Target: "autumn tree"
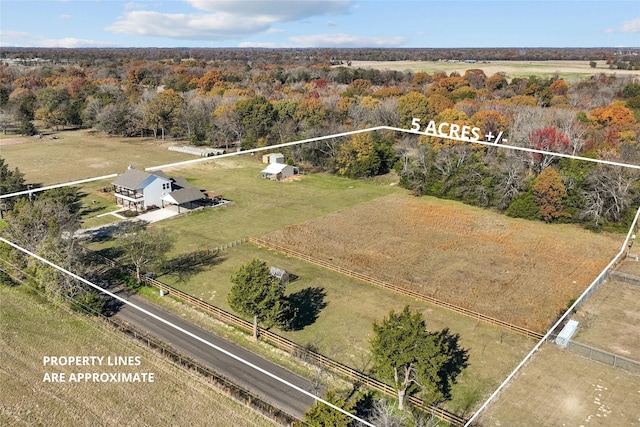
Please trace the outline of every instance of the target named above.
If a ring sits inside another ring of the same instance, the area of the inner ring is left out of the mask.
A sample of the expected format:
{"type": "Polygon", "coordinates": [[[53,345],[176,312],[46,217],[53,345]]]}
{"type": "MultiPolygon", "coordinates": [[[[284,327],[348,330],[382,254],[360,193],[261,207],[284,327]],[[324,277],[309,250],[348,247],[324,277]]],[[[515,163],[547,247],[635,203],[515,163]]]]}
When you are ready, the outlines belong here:
{"type": "Polygon", "coordinates": [[[470,69],[465,71],[464,77],[468,82],[471,87],[475,89],[480,89],[485,87],[486,76],[485,72],[481,69],[470,69]]]}
{"type": "Polygon", "coordinates": [[[165,131],[173,125],[178,116],[182,102],[179,94],[172,89],[167,89],[156,96],[148,103],[145,118],[145,122],[153,131],[155,139],[157,136],[158,127],[161,131],[161,139],[165,140],[165,131]]]}
{"type": "Polygon", "coordinates": [[[374,361],[374,370],[380,379],[392,383],[397,393],[399,409],[403,409],[406,396],[416,392],[420,393],[425,404],[435,404],[449,399],[451,388],[457,377],[467,365],[468,355],[466,350],[459,347],[457,335],[451,335],[447,329],[437,332],[429,332],[420,313],[411,311],[407,305],[401,313],[391,311],[381,324],[373,323],[374,336],[371,341],[371,349],[374,361]]]}
{"type": "MultiPolygon", "coordinates": [[[[557,152],[566,152],[569,147],[569,140],[567,136],[552,126],[538,129],[532,131],[529,136],[529,140],[532,148],[542,151],[557,152]]],[[[541,171],[548,167],[554,160],[554,156],[540,153],[533,153],[532,156],[533,161],[532,166],[537,166],[537,170],[541,171]]]]}
{"type": "Polygon", "coordinates": [[[243,134],[243,128],[239,114],[235,111],[233,107],[229,105],[221,105],[212,112],[213,119],[212,126],[210,130],[210,140],[216,144],[223,145],[228,149],[231,144],[241,141],[243,134]]]}
{"type": "Polygon", "coordinates": [[[347,88],[348,92],[353,95],[360,96],[367,94],[370,89],[372,85],[371,81],[364,79],[356,79],[350,83],[347,88]]]}
{"type": "Polygon", "coordinates": [[[400,122],[400,126],[404,128],[410,128],[413,117],[418,118],[424,121],[429,117],[429,111],[430,113],[428,97],[419,92],[413,91],[398,98],[398,111],[400,122]]]}
{"type": "Polygon", "coordinates": [[[218,84],[222,81],[222,72],[217,69],[211,69],[206,72],[202,77],[191,80],[197,87],[200,93],[204,94],[208,93],[218,84]]]}
{"type": "Polygon", "coordinates": [[[556,96],[566,96],[569,89],[568,85],[564,79],[556,79],[549,87],[549,88],[552,94],[556,96]]]}
{"type": "Polygon", "coordinates": [[[240,267],[231,277],[232,286],[227,298],[232,309],[243,314],[253,316],[253,338],[258,339],[258,323],[262,323],[268,327],[286,325],[289,308],[288,301],[284,294],[285,286],[272,276],[266,262],[254,258],[248,263],[240,267]]]}
{"type": "Polygon", "coordinates": [[[562,218],[571,217],[568,213],[563,210],[563,200],[566,195],[566,190],[561,178],[557,171],[551,167],[546,167],[538,176],[533,184],[532,191],[536,205],[538,206],[541,219],[547,222],[552,222],[562,218]]]}
{"type": "Polygon", "coordinates": [[[485,87],[489,92],[493,92],[502,89],[506,88],[508,84],[506,77],[504,73],[497,73],[485,79],[485,87]]]}
{"type": "Polygon", "coordinates": [[[293,116],[294,119],[302,123],[305,128],[316,128],[322,126],[327,115],[327,110],[323,103],[319,99],[313,98],[306,98],[298,103],[296,110],[293,116]]]}
{"type": "Polygon", "coordinates": [[[40,120],[42,120],[47,127],[58,129],[58,127],[66,123],[65,111],[70,100],[70,95],[66,88],[54,87],[48,87],[39,91],[37,95],[37,101],[40,105],[40,108],[35,111],[35,117],[40,120]]]}
{"type": "Polygon", "coordinates": [[[622,105],[615,104],[593,109],[588,115],[588,117],[594,125],[600,128],[611,126],[620,128],[625,126],[632,125],[636,123],[632,110],[622,105]]]}
{"type": "Polygon", "coordinates": [[[473,126],[479,127],[484,135],[490,132],[494,135],[498,135],[499,131],[505,131],[507,127],[507,120],[499,111],[493,110],[480,110],[470,117],[470,121],[473,126]]]}
{"type": "Polygon", "coordinates": [[[368,132],[355,134],[341,145],[336,153],[335,162],[335,167],[338,174],[353,178],[376,176],[377,175],[387,173],[392,166],[395,159],[395,155],[391,146],[383,137],[376,133],[368,132]]]}
{"type": "Polygon", "coordinates": [[[258,140],[267,136],[271,125],[274,119],[274,111],[273,106],[264,96],[256,96],[252,98],[235,102],[234,111],[238,116],[243,129],[242,134],[242,142],[243,148],[255,148],[258,144],[258,140]]]}

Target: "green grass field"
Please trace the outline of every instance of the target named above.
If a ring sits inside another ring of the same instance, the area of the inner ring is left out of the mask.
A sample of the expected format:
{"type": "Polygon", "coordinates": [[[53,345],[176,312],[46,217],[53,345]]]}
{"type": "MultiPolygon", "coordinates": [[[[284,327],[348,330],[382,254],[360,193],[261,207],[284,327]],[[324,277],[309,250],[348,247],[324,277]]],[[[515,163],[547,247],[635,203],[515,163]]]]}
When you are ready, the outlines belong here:
{"type": "MultiPolygon", "coordinates": [[[[297,331],[279,332],[302,345],[311,344],[327,355],[362,371],[369,367],[368,342],[374,321],[380,321],[391,309],[399,311],[407,304],[424,313],[428,327],[437,330],[447,327],[461,336],[461,345],[471,351],[470,366],[455,387],[453,400],[447,406],[458,413],[467,413],[501,381],[526,353],[532,342],[525,338],[478,322],[361,282],[299,260],[283,256],[248,243],[221,252],[213,265],[205,266],[186,275],[162,275],[158,278],[198,298],[230,311],[226,298],[231,285],[229,278],[234,271],[252,258],[258,258],[285,269],[300,278],[288,286],[288,294],[301,293],[308,288],[324,294],[323,302],[327,305],[320,312],[316,321],[297,331]]],[[[274,182],[260,179],[259,172],[265,166],[250,157],[237,157],[165,171],[171,175],[179,175],[189,178],[197,187],[222,194],[233,202],[226,206],[192,212],[179,217],[157,223],[152,226],[166,230],[177,241],[168,258],[206,248],[210,249],[246,236],[258,236],[391,194],[406,192],[383,180],[357,181],[325,174],[309,175],[292,182],[274,182]]],[[[113,240],[92,246],[97,249],[114,245],[113,240]]]]}
{"type": "MultiPolygon", "coordinates": [[[[297,331],[281,332],[287,337],[301,344],[312,344],[325,354],[359,369],[367,369],[369,360],[368,347],[372,322],[381,320],[391,309],[399,310],[407,304],[423,313],[428,327],[433,330],[449,328],[452,333],[460,335],[460,344],[470,352],[469,367],[454,387],[452,401],[446,404],[447,409],[466,416],[480,404],[516,365],[533,344],[531,340],[450,312],[385,291],[313,265],[259,248],[251,244],[245,244],[221,252],[215,263],[195,269],[182,276],[162,275],[160,279],[201,299],[228,310],[226,296],[230,287],[230,274],[254,257],[286,269],[300,278],[288,286],[288,293],[295,293],[310,289],[316,291],[326,305],[318,314],[318,318],[297,331]]],[[[259,236],[337,212],[392,194],[407,194],[394,184],[394,178],[356,181],[325,174],[311,174],[291,182],[276,182],[260,179],[260,171],[265,166],[253,156],[240,156],[164,170],[169,176],[184,176],[197,187],[212,192],[219,193],[232,202],[228,205],[193,212],[154,224],[175,238],[175,247],[166,255],[171,258],[203,249],[210,249],[247,236],[259,236]]],[[[83,186],[84,227],[101,225],[116,219],[110,216],[97,217],[115,209],[109,195],[99,191],[110,182],[106,181],[83,186]]],[[[145,147],[155,164],[177,161],[164,157],[171,152],[154,144],[145,147]]],[[[60,181],[79,178],[75,174],[62,167],[59,175],[60,181]]],[[[91,245],[96,250],[116,245],[114,240],[91,245]]],[[[14,151],[15,158],[28,163],[28,155],[17,156],[14,151]]],[[[21,145],[2,146],[3,150],[21,145]]],[[[23,167],[18,161],[10,166],[23,167]]],[[[37,176],[38,170],[31,170],[32,176],[37,176]]]]}
{"type": "Polygon", "coordinates": [[[175,144],[171,142],[165,142],[151,138],[127,138],[109,137],[100,133],[91,134],[89,130],[71,130],[56,132],[60,139],[54,140],[49,138],[41,139],[12,135],[7,135],[0,139],[0,155],[12,169],[16,167],[25,175],[26,183],[48,185],[123,172],[130,163],[141,170],[147,167],[190,159],[194,157],[185,154],[169,151],[167,146],[175,144]]]}
{"type": "Polygon", "coordinates": [[[190,374],[173,366],[149,351],[84,317],[61,309],[28,292],[24,287],[0,287],[0,425],[23,426],[45,425],[80,426],[144,425],[155,426],[268,426],[273,424],[243,406],[221,394],[190,374]],[[87,370],[93,372],[154,372],[154,383],[55,383],[43,382],[45,373],[53,372],[69,374],[87,370]],[[140,356],[140,367],[44,367],[43,356],[73,356],[140,356]]]}
{"type": "Polygon", "coordinates": [[[319,311],[317,319],[300,330],[276,332],[302,345],[311,344],[323,354],[362,371],[370,368],[369,340],[372,335],[372,325],[374,321],[380,322],[391,310],[400,311],[406,305],[423,313],[428,329],[435,330],[449,328],[452,333],[461,335],[460,344],[470,352],[469,366],[454,387],[453,400],[445,406],[458,414],[467,413],[492,391],[533,345],[533,341],[524,337],[395,293],[377,288],[357,280],[308,263],[257,247],[248,243],[220,252],[221,262],[182,281],[174,276],[162,276],[158,278],[202,300],[232,312],[226,298],[231,286],[230,276],[241,265],[253,258],[263,259],[270,265],[277,265],[300,278],[287,286],[287,294],[303,295],[306,288],[312,290],[312,296],[324,295],[319,299],[327,305],[319,311]]]}

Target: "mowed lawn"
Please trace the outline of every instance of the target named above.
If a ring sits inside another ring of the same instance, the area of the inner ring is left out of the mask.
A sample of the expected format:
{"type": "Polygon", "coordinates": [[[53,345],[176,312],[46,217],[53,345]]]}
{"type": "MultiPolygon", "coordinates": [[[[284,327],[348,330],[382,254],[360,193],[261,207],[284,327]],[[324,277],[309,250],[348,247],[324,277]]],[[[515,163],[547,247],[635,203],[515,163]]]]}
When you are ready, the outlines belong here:
{"type": "Polygon", "coordinates": [[[230,277],[241,265],[254,258],[264,260],[269,266],[274,265],[286,270],[298,278],[287,286],[286,295],[296,295],[298,300],[306,302],[306,307],[317,307],[317,310],[303,310],[304,315],[299,330],[286,331],[278,330],[273,331],[302,345],[311,345],[323,354],[357,369],[365,371],[371,367],[370,362],[369,340],[372,336],[372,323],[381,321],[392,310],[401,311],[406,304],[423,314],[428,329],[434,331],[449,328],[450,333],[460,335],[459,346],[469,350],[469,365],[452,390],[453,400],[444,405],[450,410],[462,415],[467,415],[481,403],[500,383],[534,345],[534,341],[525,337],[431,305],[371,285],[315,265],[246,243],[221,252],[216,264],[181,280],[177,275],[161,275],[159,279],[202,300],[231,312],[227,299],[231,286],[230,277]]]}
{"type": "MultiPolygon", "coordinates": [[[[269,264],[283,268],[300,278],[287,286],[287,293],[314,300],[321,308],[296,331],[279,331],[285,336],[303,345],[311,344],[327,355],[351,366],[364,370],[370,367],[369,341],[374,321],[381,321],[392,309],[398,311],[408,304],[424,313],[429,329],[437,330],[449,327],[452,333],[461,335],[460,345],[470,351],[470,367],[454,388],[454,400],[447,406],[459,413],[467,413],[492,391],[532,346],[531,340],[375,287],[316,266],[245,243],[221,252],[213,264],[196,267],[183,274],[160,274],[159,279],[214,305],[230,311],[227,300],[231,274],[243,264],[254,258],[263,259],[269,264]]],[[[184,176],[200,189],[222,194],[232,202],[228,205],[201,210],[153,224],[152,227],[162,229],[175,239],[175,246],[166,257],[170,259],[202,249],[211,249],[248,236],[260,236],[293,224],[297,224],[392,194],[402,194],[406,191],[390,184],[393,179],[355,181],[326,174],[311,174],[290,182],[276,182],[260,179],[260,171],[265,166],[252,156],[230,158],[164,170],[171,176],[184,176]]],[[[118,244],[112,240],[92,247],[98,249],[118,244]]]]}
{"type": "Polygon", "coordinates": [[[153,353],[79,315],[62,310],[19,287],[11,288],[0,285],[0,403],[0,425],[23,426],[44,425],[79,426],[149,425],[154,426],[265,426],[274,425],[255,413],[218,392],[188,373],[173,366],[153,353]],[[131,373],[154,372],[154,383],[55,383],[43,382],[44,374],[53,372],[70,374],[81,372],[99,373],[120,372],[131,373]],[[140,356],[140,366],[120,366],[50,367],[43,364],[43,356],[92,356],[111,357],[140,356]]]}
{"type": "MultiPolygon", "coordinates": [[[[268,264],[284,268],[300,278],[288,286],[287,293],[315,297],[321,307],[301,330],[280,332],[297,343],[314,345],[324,354],[362,370],[369,368],[370,356],[368,351],[372,322],[381,320],[392,310],[400,310],[407,304],[423,313],[428,327],[433,330],[449,328],[452,333],[460,335],[460,345],[470,351],[469,367],[454,388],[453,400],[446,405],[451,411],[467,415],[481,403],[517,364],[533,344],[531,340],[430,305],[409,299],[310,264],[245,243],[220,253],[214,264],[198,267],[184,275],[164,274],[160,279],[198,298],[228,310],[227,295],[231,286],[229,277],[239,267],[253,258],[264,259],[268,264]]],[[[175,257],[202,249],[211,249],[248,236],[261,236],[298,224],[311,224],[320,217],[328,234],[345,228],[344,217],[354,224],[361,221],[366,237],[349,234],[356,239],[344,244],[344,250],[360,247],[377,251],[389,238],[393,242],[388,249],[396,248],[399,223],[395,221],[383,226],[370,222],[371,214],[380,219],[393,204],[394,197],[403,200],[405,191],[382,181],[356,181],[325,174],[307,175],[291,182],[274,182],[260,179],[260,170],[265,166],[251,155],[218,160],[164,170],[171,176],[184,176],[199,188],[215,193],[220,193],[233,202],[228,205],[197,211],[152,225],[165,230],[177,242],[167,258],[175,257]],[[383,206],[375,204],[377,200],[384,201],[383,206]]],[[[484,223],[483,231],[495,243],[492,227],[502,229],[502,216],[453,202],[431,199],[427,204],[442,204],[449,215],[439,216],[439,221],[455,223],[455,210],[463,221],[456,224],[470,231],[477,220],[484,223]]],[[[412,226],[421,235],[426,232],[428,220],[412,215],[412,226]]],[[[498,268],[503,260],[485,249],[481,252],[491,268],[498,268]]],[[[389,269],[395,271],[402,265],[389,256],[389,269]]],[[[312,236],[304,242],[308,248],[321,243],[312,236]]],[[[562,231],[557,227],[534,223],[542,229],[562,231]]],[[[484,263],[474,263],[478,276],[484,263]]],[[[409,198],[422,206],[426,200],[409,198]]],[[[574,227],[572,233],[589,233],[574,227]]],[[[424,242],[422,250],[429,250],[428,242],[424,242]]],[[[482,241],[477,241],[474,247],[482,247],[482,241]]],[[[455,254],[461,249],[453,247],[455,254]]]]}
{"type": "Polygon", "coordinates": [[[8,135],[0,138],[0,155],[12,170],[17,167],[24,174],[27,183],[32,184],[49,185],[123,172],[129,164],[141,170],[147,167],[193,159],[190,155],[169,151],[168,146],[176,144],[174,142],[155,140],[151,138],[128,138],[110,137],[100,133],[91,133],[87,130],[71,130],[57,132],[59,139],[54,140],[48,136],[42,139],[30,137],[8,135]]]}
{"type": "Polygon", "coordinates": [[[312,174],[300,176],[296,181],[278,182],[262,179],[260,171],[266,167],[256,156],[245,155],[163,170],[170,176],[183,176],[199,189],[221,194],[230,204],[192,212],[186,215],[158,223],[154,226],[165,230],[179,240],[175,252],[182,253],[205,248],[212,248],[248,236],[257,236],[333,212],[386,195],[406,191],[382,181],[359,181],[328,174],[312,174]]]}

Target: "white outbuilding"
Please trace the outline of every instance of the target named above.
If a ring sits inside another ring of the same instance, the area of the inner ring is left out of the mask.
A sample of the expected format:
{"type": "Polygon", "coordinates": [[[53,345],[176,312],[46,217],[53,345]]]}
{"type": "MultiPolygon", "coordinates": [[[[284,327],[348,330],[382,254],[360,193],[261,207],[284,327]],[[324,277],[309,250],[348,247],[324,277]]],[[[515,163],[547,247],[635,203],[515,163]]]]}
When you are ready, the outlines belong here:
{"type": "Polygon", "coordinates": [[[261,171],[262,177],[263,179],[280,180],[298,174],[298,168],[294,167],[295,166],[279,163],[270,163],[266,168],[261,171]]]}

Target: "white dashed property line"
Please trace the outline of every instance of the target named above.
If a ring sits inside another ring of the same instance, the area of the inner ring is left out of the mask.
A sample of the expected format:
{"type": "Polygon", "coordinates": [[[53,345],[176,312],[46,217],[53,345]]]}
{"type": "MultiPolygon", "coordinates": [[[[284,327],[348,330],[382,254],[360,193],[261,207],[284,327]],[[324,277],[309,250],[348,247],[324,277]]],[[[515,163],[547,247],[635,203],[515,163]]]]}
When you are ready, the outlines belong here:
{"type": "Polygon", "coordinates": [[[409,129],[405,129],[387,126],[379,126],[369,128],[301,140],[234,152],[218,155],[151,167],[144,169],[150,171],[166,168],[180,166],[244,154],[249,154],[262,151],[280,148],[312,142],[356,134],[366,132],[380,130],[390,130],[400,132],[437,137],[462,142],[478,144],[527,152],[585,161],[599,163],[607,165],[624,167],[636,169],[640,169],[640,165],[636,165],[591,158],[584,157],[550,151],[529,148],[479,140],[473,140],[466,138],[452,137],[448,135],[421,132],[409,129]]]}
{"type": "Polygon", "coordinates": [[[262,151],[280,148],[307,143],[356,134],[383,129],[388,129],[387,125],[368,128],[328,135],[273,145],[246,150],[244,150],[207,157],[190,160],[174,163],[156,166],[145,168],[146,171],[151,171],[166,168],[185,165],[228,157],[245,154],[249,154],[262,151]]]}
{"type": "Polygon", "coordinates": [[[98,177],[91,178],[75,181],[59,184],[36,188],[17,192],[0,195],[0,199],[16,196],[30,194],[47,190],[57,188],[90,182],[95,181],[111,178],[118,176],[117,172],[116,174],[112,174],[98,177]]]}
{"type": "Polygon", "coordinates": [[[245,360],[238,356],[168,321],[132,303],[69,271],[28,250],[21,247],[1,237],[1,241],[26,254],[46,264],[71,277],[78,280],[107,295],[135,309],[196,340],[228,356],[253,369],[285,385],[318,401],[323,403],[365,425],[371,427],[377,427],[372,424],[301,388],[250,362],[245,360]]]}
{"type": "MultiPolygon", "coordinates": [[[[434,134],[421,132],[409,129],[405,129],[387,126],[378,126],[369,128],[300,140],[247,150],[240,151],[168,164],[145,168],[146,171],[150,171],[208,161],[222,158],[280,148],[312,142],[352,135],[371,131],[382,130],[389,130],[420,135],[433,136],[462,142],[478,144],[527,152],[573,159],[603,164],[613,166],[617,166],[635,169],[640,169],[640,165],[636,165],[583,157],[550,151],[540,150],[530,148],[484,141],[453,137],[446,135],[434,134]]],[[[0,195],[0,199],[40,192],[49,189],[74,185],[82,183],[106,179],[118,176],[118,173],[99,177],[53,185],[45,187],[0,195]]]]}
{"type": "Polygon", "coordinates": [[[584,157],[561,153],[550,151],[529,148],[505,144],[497,144],[493,142],[489,142],[480,140],[477,141],[463,138],[453,137],[446,135],[427,133],[417,131],[386,126],[383,126],[385,129],[414,134],[438,137],[457,141],[496,147],[540,154],[573,159],[604,164],[614,166],[619,166],[636,169],[640,169],[640,165],[636,165],[591,158],[584,157]]]}

